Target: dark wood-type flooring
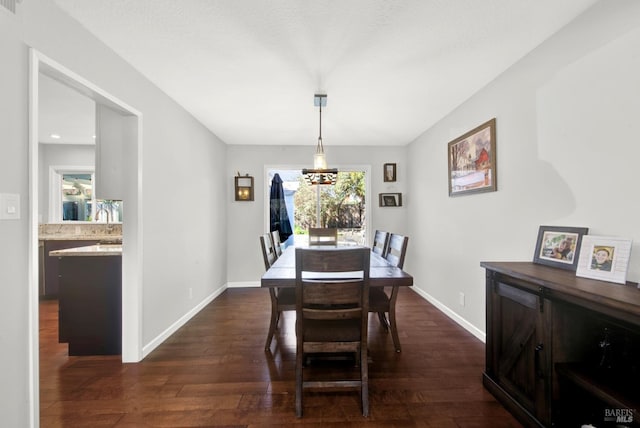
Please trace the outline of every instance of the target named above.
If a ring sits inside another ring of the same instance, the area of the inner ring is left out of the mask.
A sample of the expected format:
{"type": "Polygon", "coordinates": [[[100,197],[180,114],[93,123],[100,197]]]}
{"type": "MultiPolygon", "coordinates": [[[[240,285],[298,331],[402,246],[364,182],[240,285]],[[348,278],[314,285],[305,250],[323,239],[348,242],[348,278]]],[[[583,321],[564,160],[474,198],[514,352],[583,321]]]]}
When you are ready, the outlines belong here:
{"type": "Polygon", "coordinates": [[[320,427],[489,427],[493,428],[522,426],[482,387],[481,376],[484,365],[484,344],[444,315],[410,289],[402,289],[398,296],[397,317],[403,353],[395,353],[390,334],[381,327],[377,318],[371,314],[369,335],[370,417],[362,417],[358,392],[305,392],[304,418],[296,419],[294,405],[295,313],[285,313],[269,352],[263,351],[271,308],[267,289],[247,288],[227,290],[140,363],[122,364],[119,357],[68,357],[65,344],[57,344],[57,301],[42,301],[40,313],[40,419],[42,427],[242,427],[306,425],[320,427]]]}

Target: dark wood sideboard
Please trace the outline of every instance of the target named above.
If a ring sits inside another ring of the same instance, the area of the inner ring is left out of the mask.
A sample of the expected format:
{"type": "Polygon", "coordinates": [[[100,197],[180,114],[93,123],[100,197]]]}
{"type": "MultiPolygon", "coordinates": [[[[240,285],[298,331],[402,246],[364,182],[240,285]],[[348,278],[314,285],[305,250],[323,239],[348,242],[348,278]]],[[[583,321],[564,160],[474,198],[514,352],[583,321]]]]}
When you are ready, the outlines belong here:
{"type": "Polygon", "coordinates": [[[640,291],[635,283],[624,285],[576,277],[575,272],[526,262],[481,262],[486,271],[486,365],[482,383],[504,406],[526,426],[537,427],[579,427],[585,423],[599,427],[614,426],[640,427],[640,291]]]}

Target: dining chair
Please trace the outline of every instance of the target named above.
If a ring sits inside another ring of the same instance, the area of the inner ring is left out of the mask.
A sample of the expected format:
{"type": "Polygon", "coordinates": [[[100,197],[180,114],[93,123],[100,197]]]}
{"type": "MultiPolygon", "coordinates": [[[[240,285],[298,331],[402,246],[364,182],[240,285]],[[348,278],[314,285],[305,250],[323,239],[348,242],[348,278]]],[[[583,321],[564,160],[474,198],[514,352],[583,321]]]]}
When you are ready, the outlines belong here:
{"type": "Polygon", "coordinates": [[[309,246],[320,245],[330,245],[337,246],[338,240],[338,228],[309,228],[309,246]]]}
{"type": "Polygon", "coordinates": [[[282,243],[280,239],[280,234],[278,230],[273,230],[275,231],[271,231],[272,243],[273,241],[274,248],[277,255],[279,258],[282,254],[282,243]]]}
{"type": "Polygon", "coordinates": [[[370,249],[361,248],[328,249],[296,248],[296,367],[295,371],[296,387],[296,416],[303,417],[303,391],[308,388],[354,388],[360,391],[363,416],[368,416],[369,405],[368,398],[368,357],[367,344],[370,249]],[[338,377],[334,374],[321,379],[322,368],[306,371],[304,366],[305,356],[309,354],[326,354],[355,353],[359,371],[358,378],[345,376],[338,377]]]}
{"type": "MultiPolygon", "coordinates": [[[[392,338],[396,352],[401,352],[401,347],[397,328],[396,317],[396,303],[399,287],[397,286],[392,286],[389,293],[384,289],[390,287],[380,287],[370,288],[369,299],[369,312],[377,313],[381,323],[387,331],[391,330],[392,338]],[[385,314],[388,314],[388,321],[385,314]]],[[[408,237],[392,233],[390,235],[386,254],[383,257],[392,265],[402,269],[404,263],[408,241],[408,237]]]]}
{"type": "Polygon", "coordinates": [[[385,231],[376,230],[372,247],[372,251],[377,254],[383,257],[386,255],[389,238],[389,233],[385,231]]]}
{"type": "MultiPolygon", "coordinates": [[[[269,292],[271,303],[271,313],[269,329],[264,349],[269,351],[273,336],[276,330],[282,311],[295,310],[295,290],[291,288],[269,287],[269,292]]],[[[273,244],[272,236],[269,232],[260,236],[260,243],[266,270],[271,267],[278,257],[273,244]]]]}

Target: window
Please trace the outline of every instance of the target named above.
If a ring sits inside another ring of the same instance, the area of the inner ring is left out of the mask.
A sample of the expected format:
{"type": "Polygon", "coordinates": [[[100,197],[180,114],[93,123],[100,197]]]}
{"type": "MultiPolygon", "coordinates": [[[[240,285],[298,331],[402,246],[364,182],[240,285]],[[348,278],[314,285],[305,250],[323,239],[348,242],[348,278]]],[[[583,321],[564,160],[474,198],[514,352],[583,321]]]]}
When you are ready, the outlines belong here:
{"type": "Polygon", "coordinates": [[[83,174],[81,173],[63,174],[61,178],[62,204],[62,221],[90,221],[95,216],[92,211],[93,205],[93,174],[87,173],[83,174]]]}
{"type": "Polygon", "coordinates": [[[336,185],[309,186],[305,181],[300,169],[276,168],[267,170],[267,196],[270,192],[271,181],[277,172],[283,181],[283,186],[287,211],[294,233],[291,244],[304,245],[308,240],[307,232],[309,227],[321,227],[338,228],[338,237],[341,245],[365,245],[367,241],[366,236],[367,224],[366,207],[366,171],[353,168],[339,172],[336,185]]]}
{"type": "Polygon", "coordinates": [[[62,222],[122,222],[123,206],[122,201],[95,199],[93,191],[96,178],[92,167],[51,167],[50,173],[49,206],[49,221],[53,223],[62,222]]]}

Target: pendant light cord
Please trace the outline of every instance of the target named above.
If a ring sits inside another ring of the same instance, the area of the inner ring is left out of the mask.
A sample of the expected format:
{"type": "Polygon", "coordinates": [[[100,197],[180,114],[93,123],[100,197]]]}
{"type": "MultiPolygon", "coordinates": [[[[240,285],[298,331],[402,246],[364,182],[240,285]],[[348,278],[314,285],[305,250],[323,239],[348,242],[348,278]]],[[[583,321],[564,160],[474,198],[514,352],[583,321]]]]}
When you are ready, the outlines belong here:
{"type": "Polygon", "coordinates": [[[320,99],[319,104],[319,135],[317,153],[323,153],[322,131],[322,99],[320,99]]]}

